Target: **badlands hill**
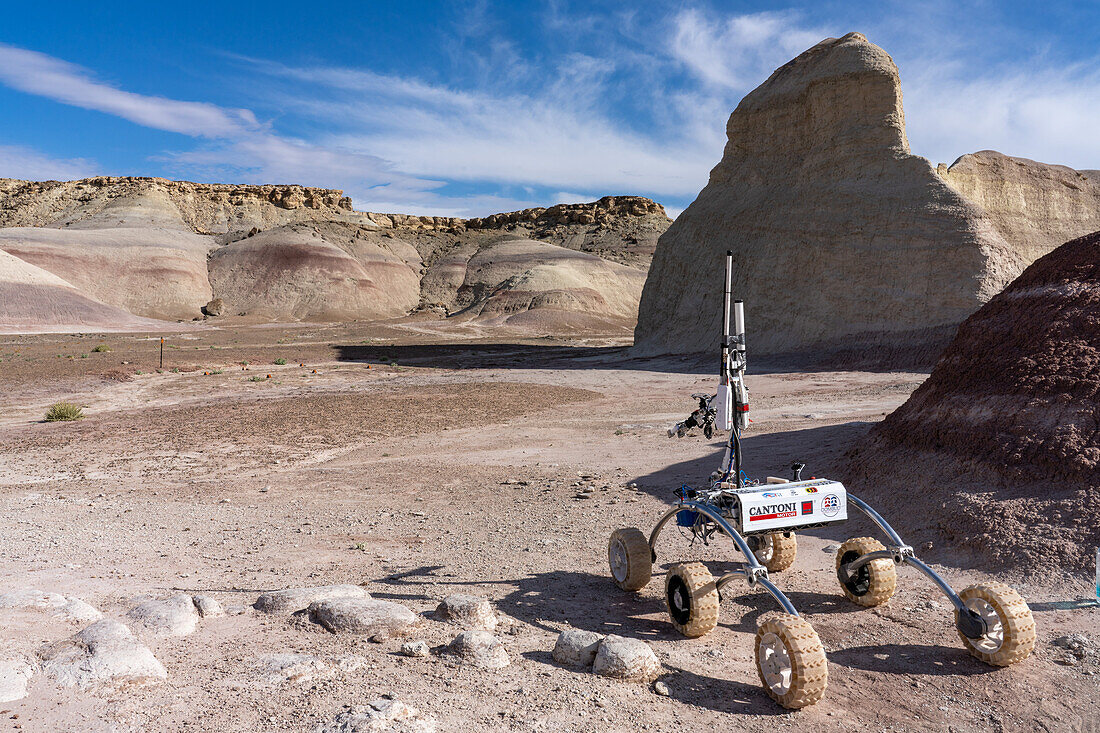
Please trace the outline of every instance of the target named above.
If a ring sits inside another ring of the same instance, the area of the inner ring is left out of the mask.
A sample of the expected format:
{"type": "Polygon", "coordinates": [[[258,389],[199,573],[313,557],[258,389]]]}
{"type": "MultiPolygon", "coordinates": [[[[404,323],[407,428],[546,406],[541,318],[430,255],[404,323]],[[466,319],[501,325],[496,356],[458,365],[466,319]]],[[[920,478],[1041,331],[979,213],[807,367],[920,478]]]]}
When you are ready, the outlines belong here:
{"type": "Polygon", "coordinates": [[[1100,228],[1100,188],[1097,175],[986,152],[965,156],[948,169],[911,154],[905,131],[899,72],[888,54],[856,32],[839,39],[827,39],[790,61],[743,99],[727,121],[727,146],[706,187],[660,239],[642,298],[635,340],[643,352],[696,352],[717,347],[720,331],[720,274],[726,249],[735,252],[734,294],[746,302],[750,350],[757,355],[835,350],[839,347],[905,347],[929,360],[943,347],[954,328],[1040,256],[1069,238],[1100,228]]]}
{"type": "Polygon", "coordinates": [[[0,328],[53,330],[83,326],[112,327],[113,319],[102,307],[113,306],[119,328],[149,327],[147,319],[190,320],[201,317],[207,304],[217,299],[228,316],[270,321],[379,319],[401,317],[418,310],[480,322],[537,328],[541,331],[632,328],[646,269],[659,236],[670,222],[660,205],[641,197],[607,197],[591,204],[558,205],[470,220],[355,211],[340,191],[294,186],[239,186],[171,181],[163,179],[103,177],[69,182],[34,182],[0,179],[0,250],[8,255],[0,264],[0,279],[23,282],[27,265],[54,276],[95,307],[82,317],[77,306],[61,310],[25,298],[18,317],[12,304],[0,305],[0,328]]]}
{"type": "Polygon", "coordinates": [[[1014,282],[964,322],[927,381],[852,452],[846,484],[880,502],[917,538],[969,549],[978,563],[1001,565],[1012,564],[1048,571],[1059,566],[1082,571],[1093,566],[1092,549],[1100,543],[1100,424],[1096,408],[1100,401],[1100,236],[1099,232],[1067,243],[1036,261],[1014,282]]]}

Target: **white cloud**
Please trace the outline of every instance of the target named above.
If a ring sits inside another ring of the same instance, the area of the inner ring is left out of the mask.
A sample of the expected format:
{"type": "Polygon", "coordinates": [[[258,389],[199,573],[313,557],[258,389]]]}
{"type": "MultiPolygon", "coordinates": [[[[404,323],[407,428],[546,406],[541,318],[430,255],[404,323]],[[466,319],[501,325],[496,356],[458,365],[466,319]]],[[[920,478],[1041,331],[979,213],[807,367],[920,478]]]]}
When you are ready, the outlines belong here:
{"type": "Polygon", "coordinates": [[[0,178],[9,178],[40,181],[47,180],[69,180],[93,176],[99,172],[99,166],[93,161],[81,158],[73,159],[56,159],[35,150],[22,146],[0,145],[0,178]]]}
{"type": "Polygon", "coordinates": [[[765,12],[714,18],[694,9],[687,9],[677,14],[673,22],[674,31],[669,43],[669,50],[674,57],[705,83],[746,92],[758,85],[775,69],[794,56],[812,46],[829,35],[822,30],[801,25],[799,16],[791,12],[765,12]]]}
{"type": "Polygon", "coordinates": [[[70,105],[114,115],[147,127],[193,136],[220,137],[244,134],[258,126],[254,117],[248,110],[229,110],[207,103],[182,101],[124,91],[94,79],[90,72],[80,67],[44,54],[0,43],[0,81],[14,89],[42,96],[70,105]]]}

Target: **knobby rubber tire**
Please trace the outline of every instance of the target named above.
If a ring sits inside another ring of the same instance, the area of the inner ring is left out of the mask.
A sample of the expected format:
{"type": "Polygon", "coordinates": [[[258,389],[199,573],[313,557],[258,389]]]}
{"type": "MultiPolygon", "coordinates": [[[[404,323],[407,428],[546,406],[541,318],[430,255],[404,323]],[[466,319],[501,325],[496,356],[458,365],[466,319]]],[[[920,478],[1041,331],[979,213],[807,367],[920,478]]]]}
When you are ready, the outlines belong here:
{"type": "Polygon", "coordinates": [[[623,590],[636,591],[644,587],[650,582],[652,575],[652,553],[648,540],[642,531],[636,528],[627,528],[614,531],[609,539],[608,550],[608,559],[613,581],[623,590]],[[615,575],[615,554],[621,550],[622,559],[626,564],[626,572],[622,580],[615,575]]]}
{"type": "Polygon", "coordinates": [[[859,591],[854,590],[840,581],[840,569],[843,564],[868,553],[887,549],[878,540],[868,537],[860,537],[847,540],[839,548],[836,555],[836,565],[838,577],[844,595],[854,603],[867,607],[874,607],[886,602],[893,596],[896,590],[896,567],[892,559],[884,558],[873,560],[860,569],[866,571],[866,588],[859,591]],[[855,556],[845,560],[845,556],[855,552],[855,556]]]}
{"type": "Polygon", "coordinates": [[[794,532],[772,532],[765,536],[771,544],[771,553],[766,561],[757,557],[758,561],[766,567],[769,572],[780,572],[787,569],[794,563],[797,552],[797,541],[794,532]]]}
{"type": "Polygon", "coordinates": [[[766,693],[781,706],[790,709],[799,709],[815,703],[822,699],[826,690],[828,678],[828,664],[824,648],[817,634],[808,621],[798,616],[782,614],[766,619],[757,630],[754,646],[758,675],[766,693]],[[791,663],[790,685],[786,693],[781,694],[772,689],[766,678],[761,651],[761,643],[768,633],[773,634],[782,641],[791,663]]]}
{"type": "MultiPolygon", "coordinates": [[[[1036,642],[1036,625],[1031,610],[1018,592],[1006,584],[994,581],[977,584],[966,588],[959,595],[964,603],[972,599],[980,599],[992,606],[1000,620],[1003,636],[1000,648],[994,651],[985,651],[975,645],[976,641],[968,638],[959,631],[959,635],[970,654],[988,664],[995,666],[1006,666],[1026,659],[1034,649],[1036,642]]],[[[956,609],[956,620],[959,613],[956,609]]]]}
{"type": "Polygon", "coordinates": [[[719,616],[719,598],[716,582],[709,570],[700,562],[677,563],[671,567],[666,576],[666,606],[671,620],[676,629],[685,636],[693,638],[702,636],[716,627],[719,616]],[[683,601],[687,603],[687,608],[675,608],[673,593],[677,590],[684,595],[683,601]]]}

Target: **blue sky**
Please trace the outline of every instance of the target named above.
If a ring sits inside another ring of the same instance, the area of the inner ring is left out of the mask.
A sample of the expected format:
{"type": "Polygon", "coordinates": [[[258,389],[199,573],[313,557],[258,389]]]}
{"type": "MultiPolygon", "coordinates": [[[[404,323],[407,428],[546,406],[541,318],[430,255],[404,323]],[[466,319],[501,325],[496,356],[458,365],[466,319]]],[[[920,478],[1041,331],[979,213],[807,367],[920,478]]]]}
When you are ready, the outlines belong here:
{"type": "Polygon", "coordinates": [[[238,1],[213,3],[6,3],[0,33],[0,178],[65,179],[96,175],[153,175],[202,181],[293,183],[343,189],[364,210],[469,216],[623,193],[650,195],[675,214],[692,201],[723,152],[725,122],[738,101],[780,65],[823,38],[858,30],[891,53],[900,68],[912,151],[941,163],[983,148],[1081,168],[1100,168],[1100,3],[1086,2],[667,2],[432,2],[258,3],[238,1]]]}

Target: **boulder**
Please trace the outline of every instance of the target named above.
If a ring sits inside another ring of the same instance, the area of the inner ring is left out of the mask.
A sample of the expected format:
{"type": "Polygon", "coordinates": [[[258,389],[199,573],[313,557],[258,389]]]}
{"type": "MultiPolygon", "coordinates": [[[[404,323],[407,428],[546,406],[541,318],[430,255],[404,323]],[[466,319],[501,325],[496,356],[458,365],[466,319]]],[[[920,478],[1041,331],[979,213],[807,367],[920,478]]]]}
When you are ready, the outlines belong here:
{"type": "Polygon", "coordinates": [[[126,615],[129,626],[163,636],[184,636],[193,632],[200,617],[198,610],[190,595],[179,594],[168,599],[147,601],[133,608],[126,615]]]}
{"type": "Polygon", "coordinates": [[[502,642],[490,632],[482,629],[475,629],[466,631],[458,635],[447,648],[447,653],[457,657],[463,662],[482,669],[498,669],[509,665],[510,661],[509,656],[502,642]]]}
{"type": "Polygon", "coordinates": [[[469,628],[478,628],[491,631],[497,627],[497,619],[490,603],[487,599],[470,595],[455,594],[445,598],[436,609],[434,615],[439,620],[454,623],[469,628]]]}
{"type": "Polygon", "coordinates": [[[593,673],[612,678],[644,682],[649,682],[657,678],[662,672],[661,666],[651,648],[643,641],[610,634],[600,642],[593,664],[593,673]]]}
{"type": "Polygon", "coordinates": [[[577,668],[587,669],[592,668],[600,643],[605,636],[594,632],[577,629],[568,629],[560,633],[551,656],[555,661],[566,666],[577,668]]]}
{"type": "MultiPolygon", "coordinates": [[[[849,344],[896,346],[918,352],[930,363],[958,324],[1007,284],[1028,262],[1001,235],[979,207],[941,177],[929,161],[911,154],[905,132],[899,71],[889,55],[857,32],[823,41],[781,67],[741,101],[727,122],[728,143],[704,190],[660,238],[641,299],[635,342],[641,353],[717,352],[722,330],[722,275],[726,250],[734,252],[732,296],[745,301],[750,356],[830,350],[849,344]]],[[[891,353],[885,349],[872,352],[874,359],[891,353]]]]}
{"type": "Polygon", "coordinates": [[[420,623],[420,617],[410,609],[398,603],[367,598],[345,598],[312,602],[308,608],[309,619],[333,632],[342,632],[385,637],[399,637],[407,634],[420,623]]]}
{"type": "Polygon", "coordinates": [[[254,605],[257,610],[270,614],[288,614],[305,609],[313,602],[339,598],[351,598],[370,599],[370,594],[360,586],[350,584],[304,588],[297,588],[265,593],[258,598],[254,605]]]}
{"type": "Polygon", "coordinates": [[[408,657],[427,657],[430,652],[429,646],[424,640],[404,642],[401,647],[401,654],[408,657]]]}
{"type": "Polygon", "coordinates": [[[35,673],[35,666],[28,660],[20,656],[12,659],[0,659],[0,703],[4,703],[19,700],[26,696],[28,683],[35,673]]]}
{"type": "Polygon", "coordinates": [[[0,593],[0,608],[5,608],[42,611],[61,619],[73,623],[87,623],[102,618],[102,613],[78,598],[67,597],[60,594],[33,589],[22,589],[0,593]]]}
{"type": "Polygon", "coordinates": [[[194,605],[202,618],[225,616],[225,611],[220,602],[210,596],[202,595],[196,595],[191,597],[194,605]]]}
{"type": "Polygon", "coordinates": [[[310,681],[318,677],[329,676],[332,672],[327,664],[315,656],[301,653],[280,653],[266,656],[260,660],[259,667],[266,673],[268,681],[274,683],[302,683],[310,681]]]}
{"type": "Polygon", "coordinates": [[[214,298],[207,303],[202,309],[203,314],[212,317],[219,317],[223,315],[225,311],[225,304],[223,298],[214,298]]]}
{"type": "Polygon", "coordinates": [[[316,728],[316,733],[434,733],[436,729],[435,721],[429,717],[422,715],[420,711],[397,700],[385,699],[378,699],[362,706],[350,706],[335,716],[333,720],[316,728]]]}
{"type": "Polygon", "coordinates": [[[111,691],[160,683],[167,678],[167,671],[147,647],[137,640],[125,625],[115,620],[105,619],[92,624],[68,639],[47,646],[39,651],[43,671],[63,686],[111,691]]]}

